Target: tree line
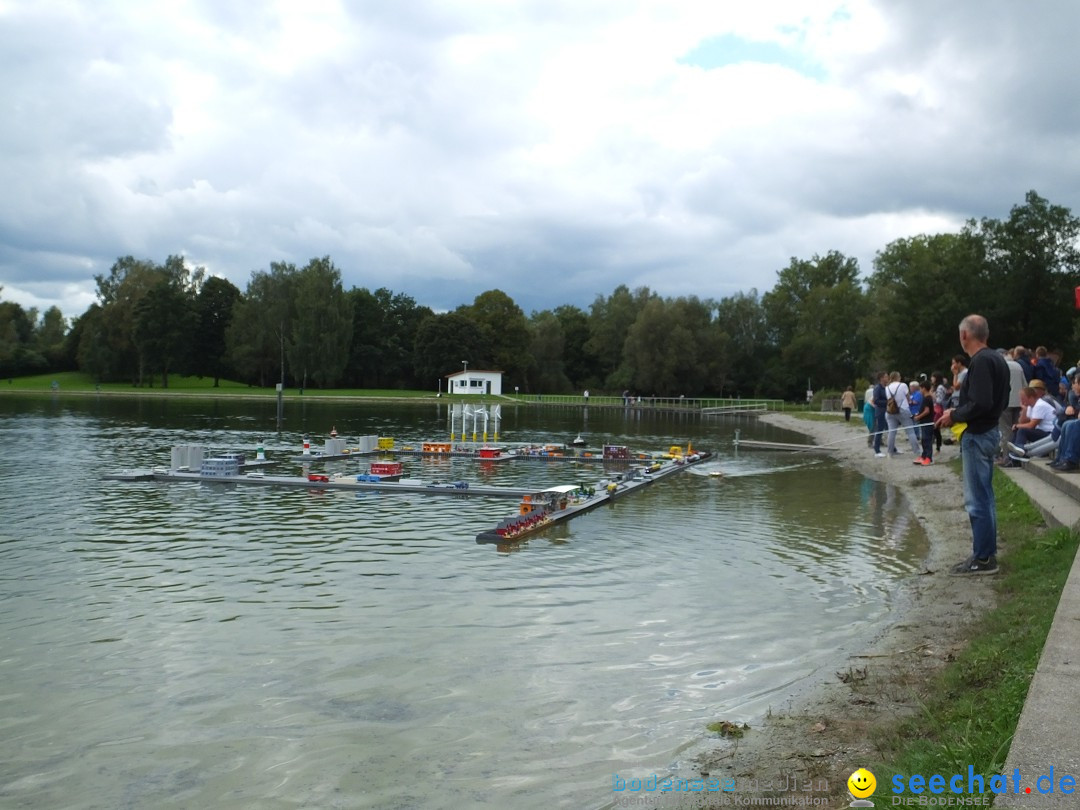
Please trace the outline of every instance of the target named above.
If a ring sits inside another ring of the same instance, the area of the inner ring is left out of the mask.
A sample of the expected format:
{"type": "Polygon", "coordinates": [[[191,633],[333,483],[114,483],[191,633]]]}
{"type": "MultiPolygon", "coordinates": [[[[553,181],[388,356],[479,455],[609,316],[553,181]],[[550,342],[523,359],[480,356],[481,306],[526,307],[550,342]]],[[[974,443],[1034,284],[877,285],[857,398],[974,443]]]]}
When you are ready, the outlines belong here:
{"type": "Polygon", "coordinates": [[[807,383],[817,389],[841,389],[885,368],[914,372],[944,369],[958,348],[956,330],[960,318],[972,311],[988,316],[994,346],[1042,345],[1062,351],[1071,364],[1079,338],[1073,292],[1080,282],[1079,219],[1031,191],[1006,219],[969,220],[959,232],[909,237],[891,242],[876,254],[871,274],[862,281],[857,261],[836,251],[790,262],[767,293],[741,292],[726,298],[663,297],[647,288],[621,285],[584,309],[571,303],[526,315],[504,291],[489,290],[451,312],[439,313],[392,289],[343,288],[340,271],[327,255],[300,266],[278,262],[252,274],[245,291],[172,255],[162,264],[122,256],[106,274],[95,276],[97,301],[69,324],[55,306],[41,315],[11,302],[0,302],[0,374],[8,376],[79,368],[99,380],[167,386],[170,373],[239,380],[254,385],[322,388],[433,389],[465,359],[471,367],[503,370],[505,391],[514,386],[526,393],[628,391],[647,396],[751,396],[801,398],[807,383]]]}

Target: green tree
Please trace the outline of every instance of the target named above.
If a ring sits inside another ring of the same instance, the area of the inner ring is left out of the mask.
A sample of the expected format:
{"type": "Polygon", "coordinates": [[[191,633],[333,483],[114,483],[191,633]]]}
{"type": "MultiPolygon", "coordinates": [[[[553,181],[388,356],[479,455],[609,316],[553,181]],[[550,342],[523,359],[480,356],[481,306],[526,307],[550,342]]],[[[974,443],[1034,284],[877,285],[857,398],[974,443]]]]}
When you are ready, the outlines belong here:
{"type": "Polygon", "coordinates": [[[491,362],[486,336],[475,321],[458,312],[429,316],[420,325],[416,334],[414,350],[414,366],[421,380],[438,380],[461,369],[461,360],[467,360],[475,368],[482,368],[491,362]]]}
{"type": "Polygon", "coordinates": [[[71,332],[69,347],[73,346],[79,369],[88,374],[97,381],[105,381],[113,378],[111,365],[114,356],[108,345],[104,308],[95,301],[83,315],[76,319],[71,332]]]}
{"type": "Polygon", "coordinates": [[[43,357],[51,370],[69,370],[75,367],[69,362],[65,346],[68,329],[67,321],[58,307],[52,306],[44,313],[39,322],[35,325],[31,342],[35,351],[43,357]]]}
{"type": "Polygon", "coordinates": [[[535,370],[531,378],[532,388],[539,392],[562,393],[574,390],[566,373],[564,364],[565,342],[561,320],[555,313],[547,310],[533,314],[530,320],[531,343],[529,351],[535,362],[535,370]]]}
{"type": "Polygon", "coordinates": [[[348,362],[348,352],[351,344],[353,324],[351,308],[342,288],[340,273],[328,257],[313,259],[298,273],[295,283],[295,318],[290,339],[286,350],[291,368],[299,375],[301,387],[305,387],[309,376],[320,387],[333,387],[340,380],[348,362]]]}
{"type": "Polygon", "coordinates": [[[949,357],[957,352],[956,329],[961,319],[971,311],[980,311],[989,302],[979,300],[986,287],[983,241],[969,231],[958,234],[921,235],[893,241],[875,256],[873,273],[867,281],[867,309],[861,325],[867,342],[873,346],[875,367],[905,369],[909,372],[943,370],[949,357]]]}
{"type": "Polygon", "coordinates": [[[504,379],[511,384],[516,384],[528,390],[530,373],[534,368],[534,363],[529,351],[531,340],[527,319],[522,311],[512,299],[502,291],[495,289],[477,295],[471,306],[458,307],[458,313],[473,320],[481,330],[488,350],[489,362],[504,373],[504,379]]]}
{"type": "Polygon", "coordinates": [[[570,305],[561,305],[554,310],[554,314],[558,318],[562,332],[564,348],[564,371],[570,382],[572,390],[597,389],[601,386],[601,377],[594,358],[588,351],[586,347],[590,337],[588,315],[578,307],[570,305]]]}
{"type": "Polygon", "coordinates": [[[968,230],[985,240],[987,283],[978,285],[974,291],[981,298],[985,296],[985,306],[974,301],[970,311],[984,311],[990,323],[992,343],[999,345],[1019,344],[1062,347],[1072,338],[1074,327],[1073,289],[1080,283],[1080,253],[1077,248],[1080,222],[1067,207],[1050,204],[1034,191],[1028,191],[1023,206],[1014,206],[1005,222],[985,218],[978,223],[968,222],[968,230]]]}
{"type": "Polygon", "coordinates": [[[365,288],[352,288],[346,293],[351,309],[353,326],[349,360],[345,373],[350,385],[361,388],[381,388],[387,361],[385,353],[385,334],[388,327],[385,307],[377,296],[365,288]]]}
{"type": "Polygon", "coordinates": [[[626,363],[634,369],[631,385],[637,390],[656,396],[695,396],[716,391],[726,371],[727,359],[727,338],[713,318],[714,304],[693,297],[664,300],[654,297],[647,301],[628,332],[624,349],[626,363]]]}
{"type": "Polygon", "coordinates": [[[140,380],[143,376],[143,368],[160,371],[163,389],[168,387],[168,377],[170,370],[183,361],[196,321],[190,299],[171,277],[162,275],[158,283],[151,287],[135,304],[132,337],[139,358],[140,380]]]}
{"type": "Polygon", "coordinates": [[[214,388],[219,387],[220,378],[231,374],[231,366],[228,361],[227,331],[232,319],[234,310],[241,298],[241,291],[231,282],[221,277],[209,277],[201,287],[195,305],[195,314],[198,325],[194,333],[191,371],[199,377],[211,377],[214,381],[214,388]]]}
{"type": "Polygon", "coordinates": [[[717,380],[717,394],[721,396],[733,395],[756,396],[764,395],[764,371],[779,355],[778,346],[770,335],[766,314],[757,290],[753,289],[748,293],[739,293],[721,300],[717,306],[716,316],[717,328],[726,338],[728,364],[724,375],[717,380]]]}
{"type": "Polygon", "coordinates": [[[624,285],[619,285],[607,299],[598,295],[590,309],[589,325],[590,335],[585,347],[595,361],[598,374],[604,387],[610,390],[622,390],[631,385],[636,373],[625,357],[624,349],[629,330],[648,301],[657,297],[646,287],[637,288],[633,293],[624,285]]]}
{"type": "Polygon", "coordinates": [[[788,396],[798,396],[809,378],[814,387],[845,387],[864,366],[868,350],[859,327],[866,301],[858,277],[859,272],[857,260],[831,250],[825,257],[816,256],[808,261],[793,258],[788,267],[779,272],[776,286],[762,297],[771,339],[780,347],[780,354],[770,365],[766,385],[788,396]]]}
{"type": "Polygon", "coordinates": [[[93,359],[94,369],[86,369],[103,380],[129,379],[134,385],[142,385],[145,368],[134,340],[136,308],[143,296],[160,281],[162,270],[151,261],[125,256],[117,259],[107,274],[95,275],[98,302],[103,316],[92,333],[84,333],[83,338],[101,341],[100,345],[79,354],[93,359]]]}
{"type": "Polygon", "coordinates": [[[244,380],[265,387],[276,381],[286,383],[286,345],[290,340],[293,317],[293,295],[297,273],[295,266],[289,263],[271,263],[269,272],[259,271],[253,272],[245,293],[234,308],[232,321],[226,332],[229,361],[244,380]]]}
{"type": "Polygon", "coordinates": [[[418,306],[410,296],[383,288],[370,292],[363,288],[354,288],[347,293],[352,306],[353,334],[347,377],[358,387],[385,388],[429,387],[430,381],[417,376],[413,367],[413,348],[419,323],[434,313],[427,307],[418,306]]]}
{"type": "Polygon", "coordinates": [[[39,350],[34,340],[37,317],[37,309],[24,310],[20,304],[12,302],[0,302],[0,372],[9,377],[46,371],[49,367],[47,359],[39,350]]]}

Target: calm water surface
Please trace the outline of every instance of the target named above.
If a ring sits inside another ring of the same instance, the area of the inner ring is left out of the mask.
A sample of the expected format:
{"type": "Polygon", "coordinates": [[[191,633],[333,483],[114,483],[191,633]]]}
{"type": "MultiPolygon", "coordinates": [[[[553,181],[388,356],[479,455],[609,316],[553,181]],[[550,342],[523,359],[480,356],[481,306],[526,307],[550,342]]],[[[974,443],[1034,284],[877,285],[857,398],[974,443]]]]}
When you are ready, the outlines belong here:
{"type": "MultiPolygon", "coordinates": [[[[506,409],[501,433],[507,441],[567,440],[580,431],[593,445],[614,442],[649,451],[688,441],[718,451],[725,479],[686,473],[508,549],[475,544],[474,536],[517,508],[512,500],[308,492],[216,485],[104,482],[102,472],[167,464],[171,446],[182,442],[249,451],[263,439],[272,458],[291,459],[305,435],[378,433],[406,441],[446,438],[446,411],[435,406],[288,405],[284,432],[275,432],[273,405],[209,402],[23,401],[0,397],[0,806],[21,808],[602,807],[612,800],[611,774],[644,775],[682,768],[712,719],[755,721],[841,652],[862,645],[887,622],[926,542],[895,490],[823,461],[733,452],[732,435],[791,438],[756,424],[591,411],[506,409]]],[[[411,477],[536,486],[596,479],[600,470],[563,463],[517,462],[491,467],[444,461],[406,461],[411,477]]]]}

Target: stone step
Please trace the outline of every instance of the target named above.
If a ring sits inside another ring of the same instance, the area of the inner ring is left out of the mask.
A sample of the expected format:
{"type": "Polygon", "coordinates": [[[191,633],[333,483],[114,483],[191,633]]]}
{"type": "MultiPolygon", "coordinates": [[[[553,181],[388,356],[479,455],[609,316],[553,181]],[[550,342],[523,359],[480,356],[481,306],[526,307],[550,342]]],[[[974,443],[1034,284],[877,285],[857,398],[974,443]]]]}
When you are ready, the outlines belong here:
{"type": "Polygon", "coordinates": [[[1024,463],[1023,468],[998,468],[1026,492],[1050,526],[1080,527],[1080,473],[1061,473],[1049,468],[1045,459],[1037,459],[1024,463]]]}

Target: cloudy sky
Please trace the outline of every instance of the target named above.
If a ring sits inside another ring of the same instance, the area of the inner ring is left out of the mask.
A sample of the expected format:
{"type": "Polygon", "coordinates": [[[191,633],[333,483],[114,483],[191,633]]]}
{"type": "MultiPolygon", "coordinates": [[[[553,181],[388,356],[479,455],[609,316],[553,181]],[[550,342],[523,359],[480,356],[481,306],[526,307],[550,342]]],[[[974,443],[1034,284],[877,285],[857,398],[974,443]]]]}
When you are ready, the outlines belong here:
{"type": "Polygon", "coordinates": [[[788,261],[836,250],[857,258],[866,275],[876,251],[898,237],[957,230],[968,218],[1005,217],[1029,189],[1080,214],[1080,86],[1075,44],[1080,4],[1071,0],[759,0],[285,0],[281,2],[0,0],[0,298],[78,316],[94,301],[94,276],[125,254],[161,262],[176,253],[245,289],[252,271],[329,254],[349,287],[389,287],[437,310],[452,308],[491,288],[506,291],[527,313],[569,302],[584,308],[622,283],[672,296],[724,297],[739,291],[769,290],[788,261]]]}

